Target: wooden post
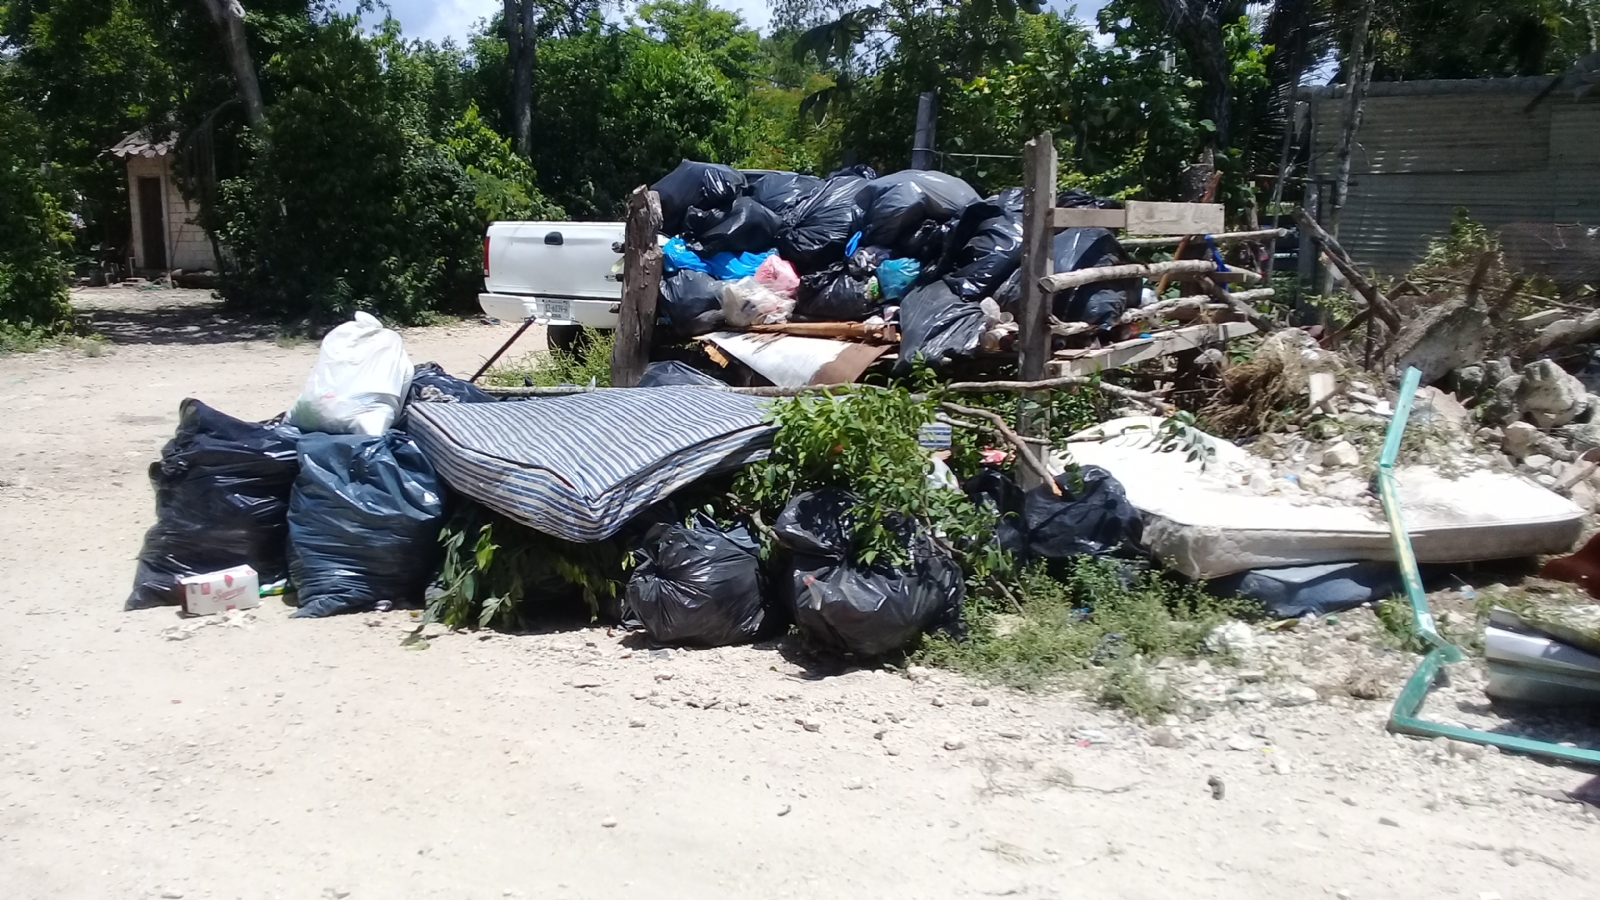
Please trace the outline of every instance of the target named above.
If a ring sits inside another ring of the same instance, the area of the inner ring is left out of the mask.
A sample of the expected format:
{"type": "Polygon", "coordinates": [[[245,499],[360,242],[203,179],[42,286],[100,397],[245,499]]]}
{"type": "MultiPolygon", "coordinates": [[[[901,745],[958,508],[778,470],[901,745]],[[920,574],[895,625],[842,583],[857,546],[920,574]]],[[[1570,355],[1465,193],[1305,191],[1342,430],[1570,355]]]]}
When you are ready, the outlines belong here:
{"type": "Polygon", "coordinates": [[[923,92],[919,98],[911,163],[911,168],[915,170],[932,170],[935,166],[934,147],[937,115],[936,94],[932,92],[923,92]]]}
{"type": "Polygon", "coordinates": [[[635,387],[648,366],[663,268],[663,256],[656,239],[662,224],[662,214],[658,194],[641,185],[630,194],[627,210],[624,257],[624,286],[611,365],[611,386],[616,387],[635,387]]]}
{"type": "MultiPolygon", "coordinates": [[[[1366,58],[1366,46],[1375,0],[1364,0],[1357,19],[1352,40],[1344,59],[1346,90],[1346,104],[1336,156],[1336,170],[1332,194],[1325,222],[1328,233],[1337,238],[1342,213],[1347,202],[1355,135],[1361,126],[1365,93],[1371,78],[1373,66],[1366,58]]],[[[1325,270],[1319,294],[1325,295],[1332,294],[1332,270],[1325,270]]]]}
{"type": "MultiPolygon", "coordinates": [[[[1051,295],[1044,290],[1041,281],[1053,273],[1053,237],[1052,216],[1055,205],[1057,158],[1052,132],[1044,132],[1026,144],[1024,149],[1023,200],[1023,242],[1021,262],[1021,295],[1017,316],[1019,327],[1017,342],[1019,358],[1019,379],[1023,381],[1041,381],[1052,351],[1050,323],[1051,295]]],[[[1039,395],[1024,395],[1018,425],[1023,434],[1041,438],[1048,434],[1048,407],[1040,407],[1035,401],[1039,395]]],[[[1019,483],[1026,489],[1043,484],[1043,479],[1028,467],[1018,467],[1019,483]]]]}

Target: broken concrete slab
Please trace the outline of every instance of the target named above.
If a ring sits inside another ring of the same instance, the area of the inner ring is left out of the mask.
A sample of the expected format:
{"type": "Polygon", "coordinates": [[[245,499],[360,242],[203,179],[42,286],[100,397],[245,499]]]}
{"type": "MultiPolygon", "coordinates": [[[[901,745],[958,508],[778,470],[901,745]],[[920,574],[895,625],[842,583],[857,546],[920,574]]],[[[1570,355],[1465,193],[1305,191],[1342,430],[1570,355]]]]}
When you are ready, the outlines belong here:
{"type": "Polygon", "coordinates": [[[1429,385],[1457,369],[1478,362],[1488,350],[1491,329],[1486,308],[1459,298],[1441,303],[1429,308],[1401,329],[1388,353],[1386,362],[1400,372],[1413,365],[1422,372],[1422,384],[1429,385]]]}

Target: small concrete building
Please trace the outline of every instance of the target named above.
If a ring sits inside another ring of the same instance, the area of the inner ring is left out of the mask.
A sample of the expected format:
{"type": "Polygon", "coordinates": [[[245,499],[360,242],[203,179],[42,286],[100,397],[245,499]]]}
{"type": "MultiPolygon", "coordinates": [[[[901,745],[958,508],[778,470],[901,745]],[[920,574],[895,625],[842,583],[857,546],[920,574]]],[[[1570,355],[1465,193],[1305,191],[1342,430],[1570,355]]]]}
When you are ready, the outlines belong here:
{"type": "Polygon", "coordinates": [[[131,216],[130,269],[136,272],[161,273],[177,269],[188,271],[217,270],[217,260],[210,240],[196,221],[198,212],[181,193],[173,170],[176,160],[177,135],[169,135],[158,141],[145,132],[136,132],[127,136],[108,152],[126,162],[131,216]]]}

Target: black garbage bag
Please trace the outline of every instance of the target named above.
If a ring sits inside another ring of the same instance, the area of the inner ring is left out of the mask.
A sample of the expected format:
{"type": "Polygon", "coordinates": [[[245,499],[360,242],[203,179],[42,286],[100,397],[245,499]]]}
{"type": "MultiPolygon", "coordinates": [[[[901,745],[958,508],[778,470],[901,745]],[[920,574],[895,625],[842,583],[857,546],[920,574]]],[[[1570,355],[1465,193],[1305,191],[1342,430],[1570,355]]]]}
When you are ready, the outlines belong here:
{"type": "Polygon", "coordinates": [[[626,592],[628,611],[640,622],[653,641],[660,643],[715,647],[755,641],[770,617],[764,599],[758,543],[744,526],[723,529],[701,516],[692,527],[678,523],[653,525],[646,533],[642,546],[636,551],[640,561],[628,580],[626,592]]]}
{"type": "Polygon", "coordinates": [[[674,236],[683,229],[685,216],[691,206],[706,210],[727,208],[746,188],[745,175],[726,165],[697,162],[685,159],[670,173],[650,187],[659,195],[663,218],[663,232],[674,236]]]}
{"type": "Polygon", "coordinates": [[[1075,473],[1068,471],[1055,478],[1063,494],[1058,497],[1043,484],[1023,494],[1008,476],[995,470],[985,470],[967,481],[964,488],[970,498],[995,510],[999,517],[996,535],[1002,548],[1012,553],[1024,565],[1037,559],[1064,560],[1083,555],[1100,556],[1135,553],[1142,537],[1142,516],[1128,501],[1121,485],[1107,470],[1096,466],[1082,466],[1075,473]]]}
{"type": "Polygon", "coordinates": [[[160,461],[150,464],[149,477],[155,493],[157,520],[146,533],[139,557],[134,586],[124,606],[127,611],[181,603],[175,588],[178,578],[249,564],[265,584],[283,579],[286,573],[285,550],[289,496],[298,468],[296,447],[301,435],[294,427],[265,425],[237,420],[190,398],[181,402],[179,422],[173,438],[164,446],[160,461]]]}
{"type": "Polygon", "coordinates": [[[687,242],[697,244],[697,236],[704,231],[714,228],[727,218],[730,207],[721,207],[703,208],[695,206],[685,211],[681,233],[687,242]]]}
{"type": "Polygon", "coordinates": [[[940,221],[929,219],[923,221],[911,235],[899,243],[893,250],[897,257],[915,259],[927,266],[931,272],[938,272],[940,263],[950,252],[957,220],[940,221]]]}
{"type": "Polygon", "coordinates": [[[659,312],[666,317],[674,332],[686,339],[719,330],[724,324],[722,301],[722,282],[708,273],[685,269],[681,269],[661,279],[659,312]]]}
{"type": "MultiPolygon", "coordinates": [[[[1135,278],[1111,282],[1101,282],[1054,294],[1052,299],[1053,313],[1059,320],[1088,323],[1103,329],[1114,325],[1123,312],[1140,304],[1143,280],[1135,278]]],[[[1067,272],[1092,267],[1122,263],[1127,259],[1115,237],[1109,230],[1098,228],[1068,228],[1056,235],[1053,240],[1054,271],[1067,272]]]]}
{"type": "Polygon", "coordinates": [[[952,358],[971,355],[978,345],[985,326],[985,319],[979,303],[960,300],[943,280],[936,280],[912,289],[902,300],[899,311],[901,340],[896,372],[902,374],[910,372],[915,359],[922,356],[930,366],[939,367],[952,358]]]}
{"type": "Polygon", "coordinates": [[[995,197],[969,207],[963,215],[952,240],[960,243],[949,260],[946,280],[956,294],[966,300],[978,300],[992,296],[1020,266],[1022,239],[1021,189],[1010,189],[995,197]],[[973,222],[980,214],[985,217],[973,222]]]}
{"type": "Polygon", "coordinates": [[[942,223],[959,216],[967,206],[982,199],[964,180],[941,172],[914,170],[907,170],[871,180],[861,193],[860,202],[864,216],[864,241],[869,244],[888,246],[901,251],[903,242],[912,237],[925,220],[942,223]]]}
{"type": "Polygon", "coordinates": [[[1011,273],[991,295],[1003,312],[1009,312],[1014,315],[1018,312],[1020,305],[1021,272],[1019,267],[1011,273]]]}
{"type": "Polygon", "coordinates": [[[451,376],[437,362],[427,362],[416,366],[406,402],[456,402],[469,403],[498,402],[496,398],[469,381],[451,376]]]}
{"type": "Polygon", "coordinates": [[[1077,188],[1058,192],[1056,199],[1056,206],[1064,208],[1087,208],[1120,209],[1124,205],[1119,201],[1098,197],[1083,190],[1077,188]]]}
{"type": "Polygon", "coordinates": [[[751,197],[741,197],[733,201],[730,209],[716,224],[690,232],[686,227],[686,235],[692,235],[690,247],[707,256],[728,251],[735,254],[747,252],[759,253],[773,249],[776,235],[782,226],[782,219],[751,197]]]}
{"type": "Polygon", "coordinates": [[[925,631],[939,627],[959,634],[962,629],[961,605],[966,594],[960,566],[923,531],[906,519],[890,524],[904,541],[910,563],[898,567],[880,559],[867,567],[855,562],[856,551],[848,525],[856,499],[843,491],[825,490],[804,493],[791,500],[773,525],[779,544],[792,555],[783,591],[786,603],[799,629],[818,645],[864,657],[876,657],[900,649],[925,631]]]}
{"type": "Polygon", "coordinates": [[[777,246],[781,256],[803,273],[815,271],[843,259],[851,237],[860,230],[862,213],[856,197],[869,182],[865,179],[848,175],[831,178],[805,202],[793,211],[778,235],[777,246]]]}
{"type": "Polygon", "coordinates": [[[868,297],[867,280],[853,275],[849,264],[840,261],[820,271],[802,276],[796,295],[796,304],[790,320],[832,322],[865,320],[877,310],[878,304],[868,297]]]}
{"type": "Polygon", "coordinates": [[[397,605],[419,605],[441,561],[439,535],[444,519],[443,486],[417,444],[403,432],[391,431],[379,436],[306,434],[299,443],[300,470],[289,499],[289,567],[300,605],[294,617],[318,617],[369,609],[385,599],[397,605]]]}
{"type": "Polygon", "coordinates": [[[793,213],[823,186],[825,180],[809,175],[804,175],[791,172],[771,172],[763,171],[758,174],[746,169],[745,173],[749,186],[749,196],[764,207],[781,217],[786,217],[793,213]]]}
{"type": "Polygon", "coordinates": [[[675,386],[726,386],[726,383],[683,362],[674,360],[649,363],[636,386],[640,388],[675,386]]]}
{"type": "Polygon", "coordinates": [[[962,485],[964,491],[973,502],[989,509],[996,518],[995,534],[997,542],[1002,549],[1016,556],[1022,556],[1026,550],[1026,537],[1022,516],[1025,494],[1015,480],[1001,470],[985,466],[962,485]]]}
{"type": "Polygon", "coordinates": [[[877,169],[863,163],[839,168],[829,173],[828,177],[832,178],[844,176],[858,177],[869,181],[878,177],[877,169]]]}
{"type": "Polygon", "coordinates": [[[847,261],[850,273],[858,278],[866,279],[874,276],[883,262],[893,258],[893,253],[890,248],[875,246],[862,246],[857,248],[855,252],[850,255],[847,261]]]}

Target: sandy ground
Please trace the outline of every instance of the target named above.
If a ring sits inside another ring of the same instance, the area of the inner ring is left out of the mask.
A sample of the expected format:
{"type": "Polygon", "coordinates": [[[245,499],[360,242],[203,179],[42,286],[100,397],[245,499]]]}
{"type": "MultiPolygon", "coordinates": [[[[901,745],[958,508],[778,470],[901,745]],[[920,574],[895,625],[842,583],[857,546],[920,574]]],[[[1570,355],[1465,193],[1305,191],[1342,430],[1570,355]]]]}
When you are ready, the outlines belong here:
{"type": "MultiPolygon", "coordinates": [[[[1287,709],[1261,705],[1180,727],[1176,748],[1152,745],[1150,730],[1068,695],[1027,696],[940,674],[919,681],[882,671],[819,672],[773,646],[652,653],[598,627],[523,636],[444,635],[420,650],[403,649],[404,612],[294,621],[273,601],[237,627],[214,623],[177,642],[163,637],[174,611],[121,612],[153,501],[144,471],[174,427],[179,400],[192,395],[240,417],[269,417],[289,404],[313,363],[315,344],[280,348],[265,330],[224,318],[196,292],[104,290],[76,298],[114,343],[102,356],[60,351],[0,358],[0,568],[0,894],[12,898],[967,897],[1279,898],[1310,897],[1591,898],[1600,874],[1600,824],[1587,808],[1539,795],[1583,783],[1588,774],[1501,754],[1465,761],[1428,744],[1384,734],[1387,702],[1319,702],[1287,709]]],[[[511,328],[468,324],[406,333],[411,357],[468,372],[511,328]]],[[[1437,704],[1482,701],[1469,677],[1437,704]]]]}

